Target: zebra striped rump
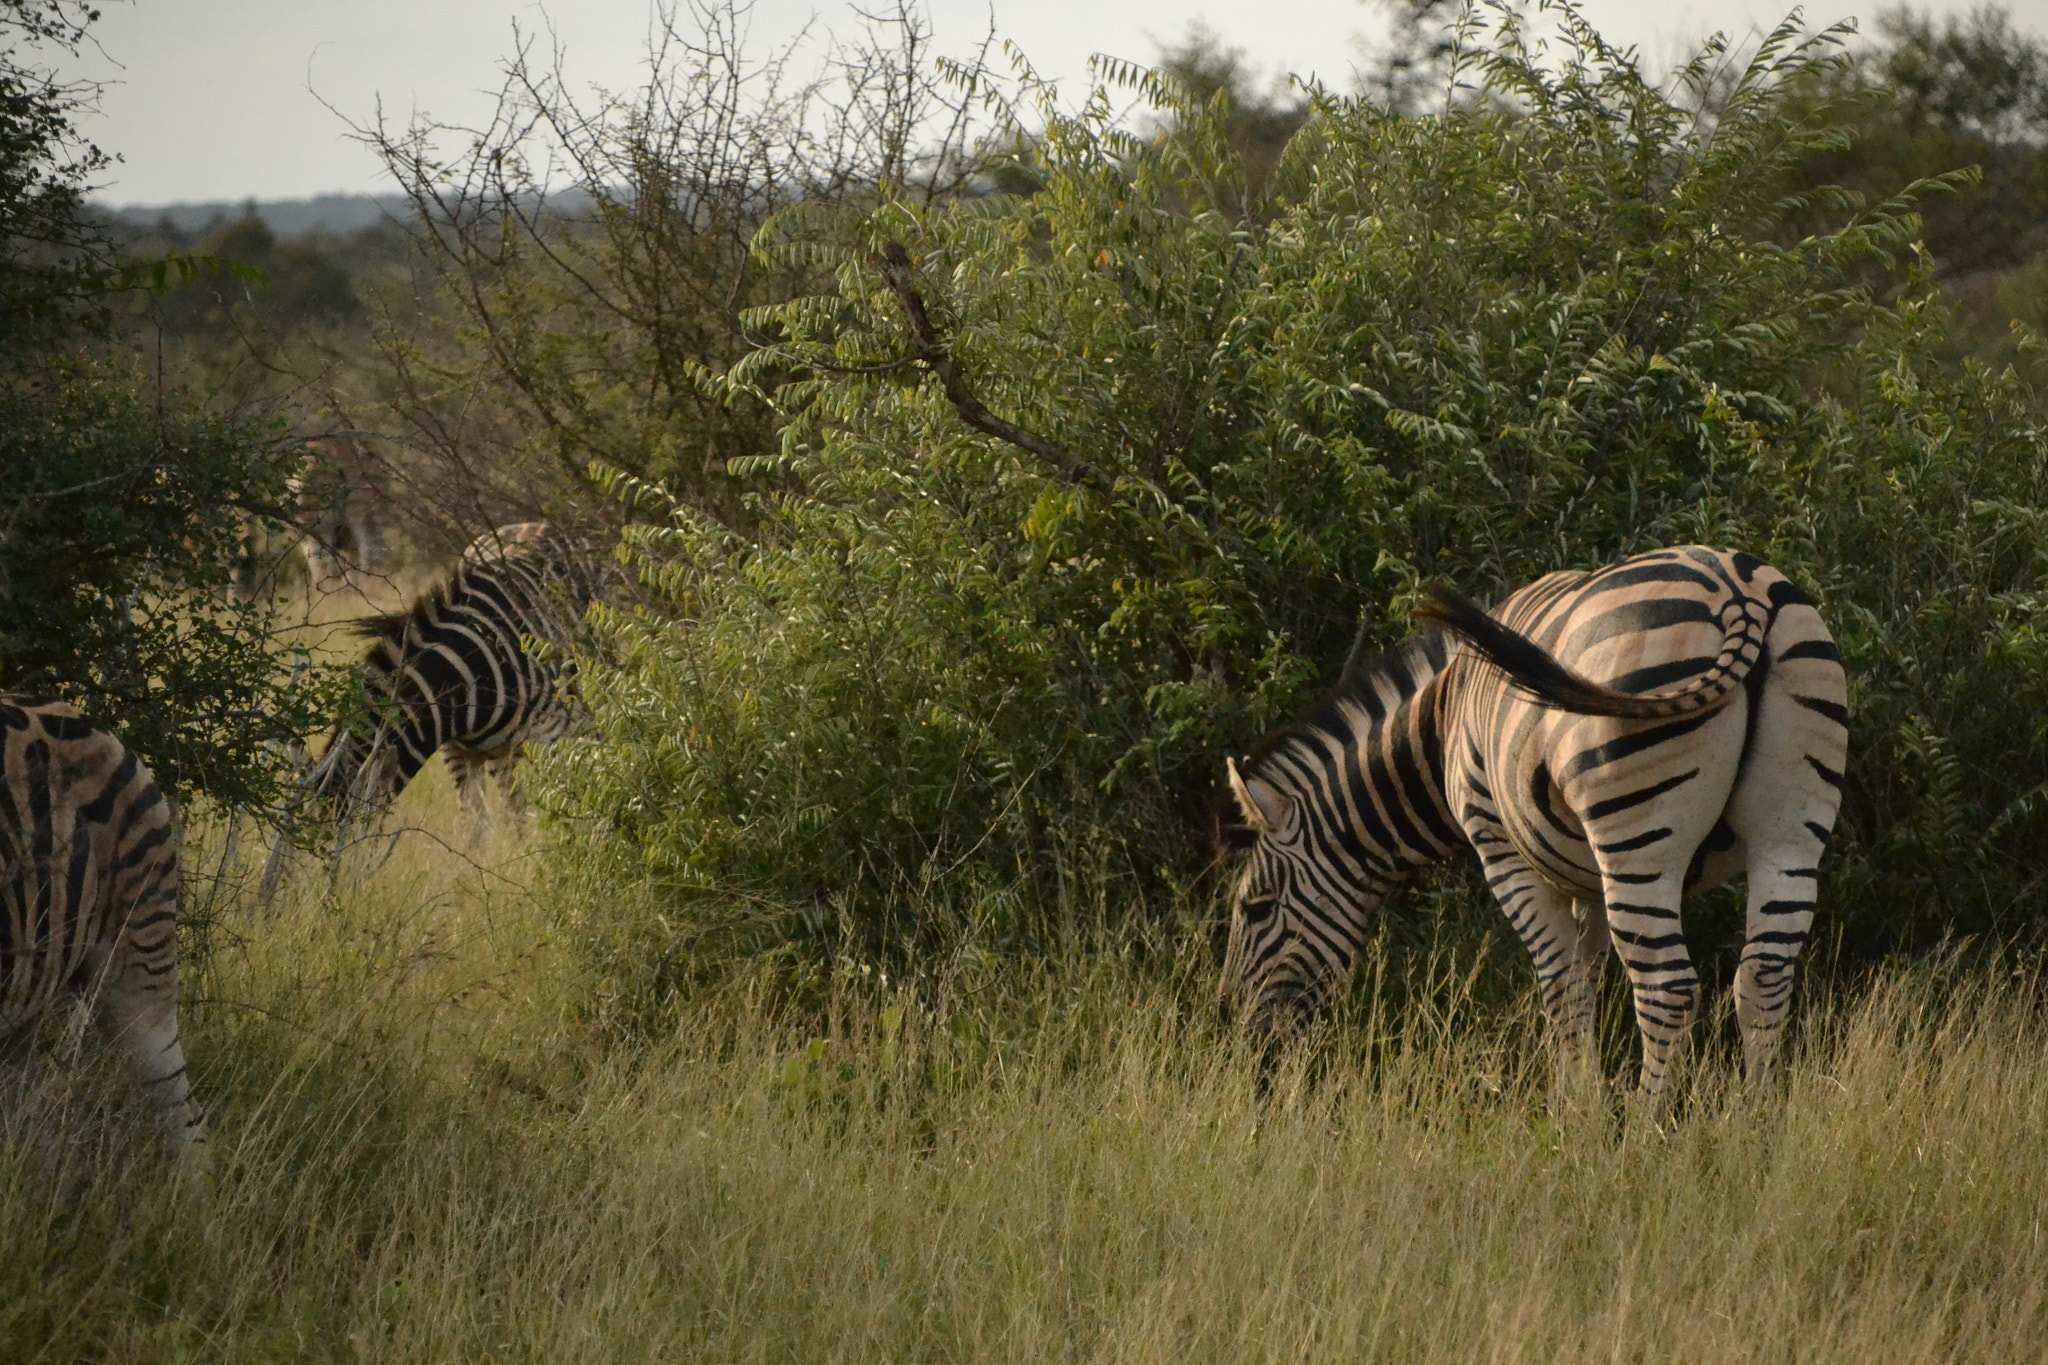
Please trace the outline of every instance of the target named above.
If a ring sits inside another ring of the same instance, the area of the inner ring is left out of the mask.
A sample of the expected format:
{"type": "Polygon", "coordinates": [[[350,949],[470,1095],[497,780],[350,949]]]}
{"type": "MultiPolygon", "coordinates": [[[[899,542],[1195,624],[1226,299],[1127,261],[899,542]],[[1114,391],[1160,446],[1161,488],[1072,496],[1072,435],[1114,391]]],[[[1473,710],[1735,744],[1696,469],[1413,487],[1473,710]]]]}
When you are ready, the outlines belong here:
{"type": "Polygon", "coordinates": [[[1698,985],[1679,914],[1685,895],[1745,875],[1748,923],[1734,988],[1749,1077],[1768,1074],[1792,996],[1793,966],[1811,929],[1821,860],[1837,813],[1847,745],[1846,687],[1838,652],[1812,603],[1784,576],[1748,554],[1684,546],[1637,556],[1591,573],[1552,573],[1487,611],[1442,592],[1419,615],[1434,628],[1387,658],[1349,672],[1322,706],[1228,775],[1252,851],[1235,889],[1223,998],[1263,1028],[1306,1021],[1351,969],[1376,903],[1411,872],[1470,848],[1532,960],[1566,1067],[1589,1069],[1598,973],[1609,945],[1628,973],[1643,1050],[1641,1089],[1658,1095],[1696,1014],[1698,985]]]}
{"type": "Polygon", "coordinates": [[[183,1156],[206,1141],[205,1125],[191,1098],[177,1016],[176,933],[179,884],[179,837],[173,812],[145,766],[121,742],[69,706],[0,697],[0,1056],[23,1080],[33,1067],[32,1046],[38,1022],[66,996],[82,996],[152,1102],[173,1148],[183,1156]]]}

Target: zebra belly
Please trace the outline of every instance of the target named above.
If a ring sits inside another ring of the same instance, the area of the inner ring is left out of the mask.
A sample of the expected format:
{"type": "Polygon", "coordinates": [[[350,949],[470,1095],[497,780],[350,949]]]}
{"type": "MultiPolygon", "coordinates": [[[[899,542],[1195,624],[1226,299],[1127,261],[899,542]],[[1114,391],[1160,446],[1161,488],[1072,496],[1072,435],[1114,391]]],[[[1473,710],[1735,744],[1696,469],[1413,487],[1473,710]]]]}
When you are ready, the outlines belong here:
{"type": "Polygon", "coordinates": [[[1484,856],[1486,850],[1505,842],[1544,883],[1573,900],[1599,900],[1602,892],[1593,852],[1580,827],[1574,833],[1555,825],[1535,824],[1511,816],[1504,818],[1490,808],[1484,808],[1454,788],[1452,799],[1464,813],[1460,822],[1469,841],[1484,856]]]}
{"type": "MultiPolygon", "coordinates": [[[[1493,833],[1513,844],[1524,859],[1551,887],[1576,900],[1601,901],[1605,893],[1597,871],[1589,874],[1583,870],[1596,864],[1591,842],[1582,836],[1573,840],[1560,840],[1553,835],[1540,840],[1516,839],[1503,823],[1495,821],[1489,827],[1493,833]]],[[[1683,881],[1685,895],[1712,890],[1742,876],[1746,871],[1747,849],[1723,824],[1696,850],[1683,881]],[[1717,842],[1718,835],[1725,835],[1728,842],[1717,842]]]]}

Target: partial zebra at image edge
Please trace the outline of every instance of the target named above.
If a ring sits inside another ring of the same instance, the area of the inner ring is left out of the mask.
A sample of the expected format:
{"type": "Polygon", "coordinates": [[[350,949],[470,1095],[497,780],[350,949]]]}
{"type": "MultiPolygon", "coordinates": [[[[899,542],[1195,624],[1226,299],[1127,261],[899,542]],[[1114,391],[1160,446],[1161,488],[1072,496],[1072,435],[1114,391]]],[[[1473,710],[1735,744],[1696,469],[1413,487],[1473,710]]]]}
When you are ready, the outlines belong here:
{"type": "Polygon", "coordinates": [[[171,1152],[183,1168],[202,1161],[208,1129],[190,1088],[178,1014],[178,940],[181,837],[175,810],[138,755],[71,705],[0,695],[0,923],[8,949],[0,968],[0,1064],[9,1093],[0,1103],[17,1108],[33,1094],[38,1068],[34,1047],[38,1024],[66,999],[80,999],[153,1107],[171,1152]]]}

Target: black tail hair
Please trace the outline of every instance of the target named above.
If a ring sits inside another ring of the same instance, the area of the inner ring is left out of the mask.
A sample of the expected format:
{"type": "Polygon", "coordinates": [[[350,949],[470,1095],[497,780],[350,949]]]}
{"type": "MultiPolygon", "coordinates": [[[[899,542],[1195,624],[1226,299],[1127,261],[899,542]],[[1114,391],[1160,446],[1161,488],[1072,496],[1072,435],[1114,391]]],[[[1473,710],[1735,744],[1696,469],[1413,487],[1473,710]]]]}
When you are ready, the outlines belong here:
{"type": "MultiPolygon", "coordinates": [[[[1737,693],[1748,667],[1739,650],[1727,664],[1720,662],[1683,687],[1662,693],[1645,695],[1620,692],[1597,683],[1574,671],[1532,640],[1492,617],[1485,609],[1445,586],[1431,587],[1416,613],[1416,619],[1462,639],[1529,696],[1548,706],[1573,713],[1631,719],[1655,719],[1715,708],[1737,693]]],[[[1734,617],[1727,644],[1737,644],[1749,634],[1751,618],[1744,612],[1734,617]]]]}

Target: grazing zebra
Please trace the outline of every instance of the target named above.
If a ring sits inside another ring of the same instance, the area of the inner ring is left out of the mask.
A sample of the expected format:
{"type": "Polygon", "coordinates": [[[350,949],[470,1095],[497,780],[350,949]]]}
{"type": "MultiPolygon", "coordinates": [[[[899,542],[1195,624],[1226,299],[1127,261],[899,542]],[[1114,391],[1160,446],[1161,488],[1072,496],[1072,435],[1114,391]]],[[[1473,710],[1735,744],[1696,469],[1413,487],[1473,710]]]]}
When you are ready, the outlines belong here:
{"type": "Polygon", "coordinates": [[[307,779],[315,795],[339,803],[344,822],[394,800],[437,750],[444,755],[474,829],[484,820],[483,780],[494,780],[516,810],[513,774],[524,745],[558,740],[573,727],[572,709],[563,692],[564,666],[535,656],[521,643],[525,637],[560,645],[596,592],[581,555],[542,522],[501,528],[472,545],[454,575],[402,610],[358,622],[357,633],[373,642],[362,666],[365,712],[337,727],[327,751],[307,779]]]}
{"type": "Polygon", "coordinates": [[[83,997],[156,1109],[176,1154],[191,1155],[207,1140],[204,1122],[191,1098],[177,1015],[176,938],[180,840],[172,810],[148,771],[122,743],[68,706],[0,697],[0,1057],[25,1092],[34,1072],[33,1044],[39,1022],[66,994],[83,997]]]}
{"type": "Polygon", "coordinates": [[[1513,594],[1492,614],[1443,592],[1421,614],[1439,628],[1346,675],[1317,710],[1227,773],[1252,851],[1236,886],[1223,978],[1224,1004],[1266,1030],[1305,1023],[1352,966],[1376,903],[1410,873],[1469,847],[1533,961],[1564,1069],[1588,1075],[1602,939],[1609,939],[1629,978],[1642,1045],[1641,1091],[1654,1102],[1694,1018],[1699,984],[1680,925],[1683,895],[1746,873],[1749,912],[1733,991],[1750,1081],[1769,1075],[1816,902],[1818,867],[1837,813],[1847,742],[1845,681],[1837,650],[1814,607],[1785,576],[1747,554],[1685,546],[1643,554],[1594,572],[1556,572],[1513,594]]]}

